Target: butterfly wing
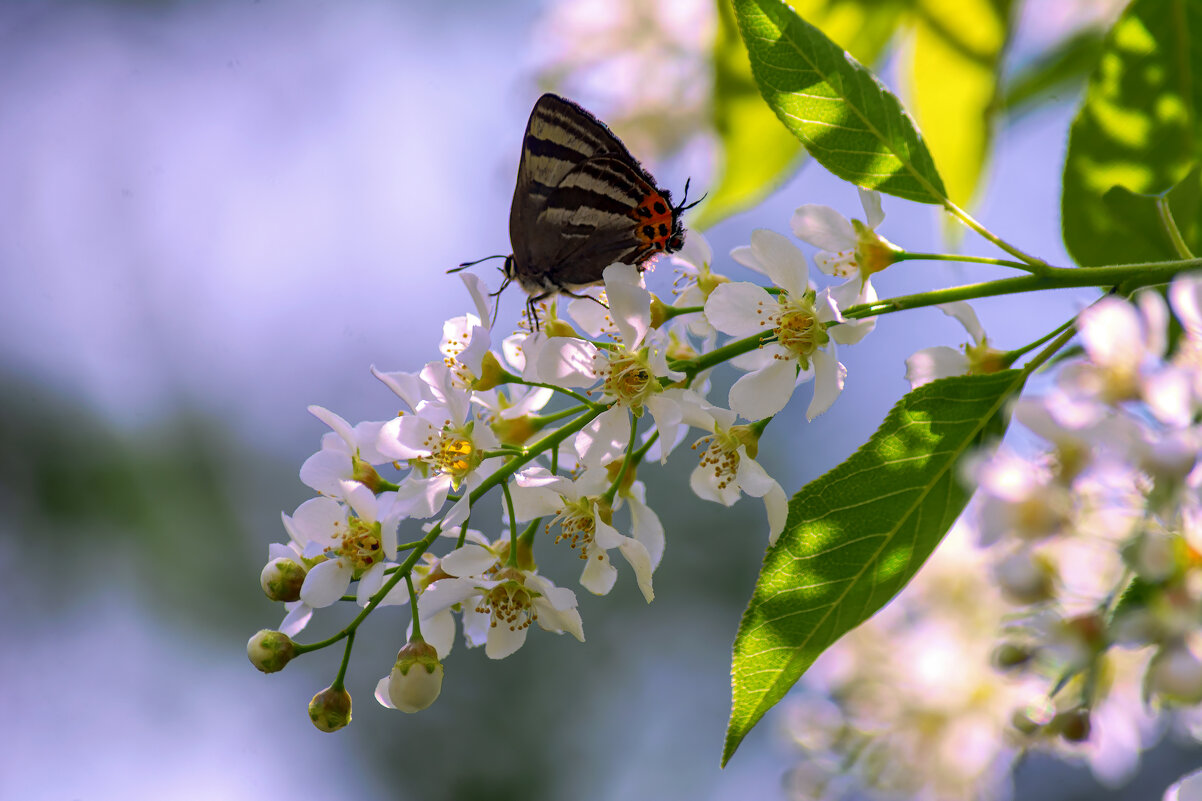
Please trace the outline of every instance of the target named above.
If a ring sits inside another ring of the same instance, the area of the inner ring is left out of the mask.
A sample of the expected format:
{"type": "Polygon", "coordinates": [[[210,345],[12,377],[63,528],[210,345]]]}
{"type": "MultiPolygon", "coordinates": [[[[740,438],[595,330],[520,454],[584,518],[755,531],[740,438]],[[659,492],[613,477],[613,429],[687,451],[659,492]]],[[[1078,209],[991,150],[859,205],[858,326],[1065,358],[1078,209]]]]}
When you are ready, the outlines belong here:
{"type": "Polygon", "coordinates": [[[565,178],[584,163],[599,157],[609,156],[638,165],[625,147],[604,124],[581,106],[549,92],[538,99],[531,113],[525,133],[510,217],[510,234],[515,260],[520,272],[535,270],[543,273],[548,265],[547,258],[560,246],[539,221],[549,198],[562,184],[565,178]]]}
{"type": "Polygon", "coordinates": [[[637,164],[620,157],[602,156],[585,161],[563,178],[558,188],[551,193],[534,222],[532,240],[545,245],[536,264],[545,268],[546,275],[538,277],[546,283],[565,288],[586,286],[601,281],[605,267],[615,262],[638,264],[658,251],[641,235],[636,211],[645,198],[657,192],[637,164]]]}

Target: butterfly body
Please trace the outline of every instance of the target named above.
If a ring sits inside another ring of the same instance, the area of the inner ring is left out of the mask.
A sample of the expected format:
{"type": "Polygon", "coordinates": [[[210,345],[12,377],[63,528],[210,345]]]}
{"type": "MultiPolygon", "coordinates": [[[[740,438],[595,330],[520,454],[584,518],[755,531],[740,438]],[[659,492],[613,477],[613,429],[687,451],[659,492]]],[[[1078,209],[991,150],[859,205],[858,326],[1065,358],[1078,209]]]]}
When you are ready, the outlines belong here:
{"type": "Polygon", "coordinates": [[[577,290],[602,282],[604,269],[615,261],[642,268],[654,255],[681,249],[684,235],[682,212],[692,206],[672,205],[670,193],[662,189],[605,124],[573,102],[548,92],[535,103],[526,129],[510,216],[510,236],[513,252],[504,262],[505,285],[515,281],[531,296],[526,307],[533,323],[537,327],[536,303],[557,293],[575,294],[577,290]]]}

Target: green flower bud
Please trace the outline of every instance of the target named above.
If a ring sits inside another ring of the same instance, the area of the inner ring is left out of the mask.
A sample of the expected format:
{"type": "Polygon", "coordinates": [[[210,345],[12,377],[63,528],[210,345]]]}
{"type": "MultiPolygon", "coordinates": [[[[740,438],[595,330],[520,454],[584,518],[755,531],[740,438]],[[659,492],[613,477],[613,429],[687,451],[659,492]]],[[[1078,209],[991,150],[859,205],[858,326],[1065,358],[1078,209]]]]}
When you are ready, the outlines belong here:
{"type": "Polygon", "coordinates": [[[407,713],[417,712],[430,706],[440,695],[444,672],[434,647],[423,641],[410,641],[399,651],[396,662],[390,674],[388,696],[395,708],[407,713]]]}
{"type": "Polygon", "coordinates": [[[303,566],[290,559],[282,557],[271,560],[263,569],[260,577],[261,587],[268,598],[274,601],[289,602],[299,600],[301,587],[303,583],[307,572],[303,566]]]}
{"type": "Polygon", "coordinates": [[[295,644],[288,636],[278,631],[264,629],[259,631],[248,641],[247,648],[248,657],[253,665],[262,672],[271,673],[282,670],[295,654],[295,644]]]}
{"type": "Polygon", "coordinates": [[[314,696],[309,705],[309,715],[314,725],[323,732],[334,732],[348,725],[351,719],[351,695],[343,688],[328,687],[314,696]]]}

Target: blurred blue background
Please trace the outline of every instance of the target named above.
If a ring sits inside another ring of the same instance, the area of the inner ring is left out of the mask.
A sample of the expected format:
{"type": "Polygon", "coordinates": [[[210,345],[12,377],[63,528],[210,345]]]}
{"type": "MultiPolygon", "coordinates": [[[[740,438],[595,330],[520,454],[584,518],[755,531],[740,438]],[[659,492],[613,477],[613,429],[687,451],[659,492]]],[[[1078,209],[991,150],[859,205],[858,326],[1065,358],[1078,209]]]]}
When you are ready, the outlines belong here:
{"type": "MultiPolygon", "coordinates": [[[[471,309],[459,281],[444,272],[458,262],[508,250],[507,220],[521,134],[538,87],[542,6],[536,4],[228,1],[205,3],[6,3],[0,6],[0,515],[1,674],[9,687],[9,735],[0,756],[0,797],[13,799],[276,798],[774,798],[795,755],[769,715],[724,771],[717,766],[729,698],[729,647],[766,543],[762,505],[746,500],[730,510],[701,504],[687,490],[691,458],[684,450],[667,469],[642,471],[669,534],[654,605],[645,606],[626,572],[611,597],[595,598],[578,589],[588,643],[537,633],[518,654],[498,664],[457,645],[439,703],[419,716],[403,716],[378,706],[370,695],[403,637],[404,613],[376,615],[364,628],[349,671],[355,722],[337,735],[320,734],[307,722],[306,701],[332,679],[341,653],[321,652],[265,677],[245,661],[245,639],[282,617],[256,586],[269,543],[285,538],[278,517],[311,495],[295,474],[325,429],[304,408],[319,403],[353,420],[389,417],[397,404],[367,369],[414,370],[434,356],[443,320],[471,309]]],[[[903,359],[918,348],[964,341],[958,325],[934,309],[884,318],[866,343],[840,352],[849,372],[845,394],[829,413],[807,425],[808,388],[775,422],[761,458],[790,493],[855,450],[905,390],[903,359]]],[[[999,234],[1056,263],[1068,263],[1058,236],[1058,182],[1070,97],[1005,129],[979,217],[999,234]]],[[[709,231],[720,271],[747,278],[725,255],[759,226],[785,231],[794,206],[817,201],[858,216],[856,192],[811,164],[768,202],[709,231]]],[[[1092,296],[1084,290],[977,305],[986,328],[999,346],[1016,347],[1059,325],[1092,296]]],[[[1020,798],[1154,798],[1185,768],[1153,759],[1126,795],[1103,796],[1084,771],[1037,762],[1020,774],[1020,798]]],[[[1001,275],[987,269],[909,262],[876,278],[881,297],[1001,275]]],[[[939,250],[940,223],[932,209],[886,198],[883,234],[913,250],[939,250]]],[[[712,148],[700,140],[652,167],[664,187],[706,186],[712,148]]],[[[319,617],[304,639],[337,630],[352,614],[340,609],[319,617]]],[[[547,571],[571,587],[577,566],[548,553],[547,571]]],[[[522,301],[515,289],[503,302],[498,329],[512,326],[522,301]]],[[[667,296],[673,275],[665,264],[648,278],[651,288],[667,296]]],[[[605,118],[595,98],[576,97],[605,118]]],[[[970,238],[966,250],[994,255],[970,238]]],[[[496,286],[490,264],[475,268],[496,286]]]]}

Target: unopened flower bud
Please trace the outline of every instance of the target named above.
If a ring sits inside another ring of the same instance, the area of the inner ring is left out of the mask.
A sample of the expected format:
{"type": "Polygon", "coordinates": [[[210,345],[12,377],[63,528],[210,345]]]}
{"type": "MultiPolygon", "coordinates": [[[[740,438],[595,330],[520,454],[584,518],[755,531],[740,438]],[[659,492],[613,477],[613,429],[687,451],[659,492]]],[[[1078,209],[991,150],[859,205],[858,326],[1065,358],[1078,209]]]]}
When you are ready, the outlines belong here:
{"type": "Polygon", "coordinates": [[[332,732],[347,726],[351,719],[351,695],[343,688],[328,687],[314,696],[309,705],[309,715],[315,727],[324,732],[332,732]]]}
{"type": "Polygon", "coordinates": [[[410,641],[398,653],[396,662],[389,675],[388,697],[394,707],[406,713],[413,713],[429,707],[438,697],[441,691],[444,669],[433,646],[423,641],[410,641]]]}
{"type": "Polygon", "coordinates": [[[1011,718],[1011,725],[1019,732],[1028,736],[1037,734],[1052,721],[1055,713],[1054,707],[1048,698],[1042,698],[1031,702],[1013,712],[1011,718]]]}
{"type": "Polygon", "coordinates": [[[282,670],[295,654],[295,643],[286,635],[278,631],[264,629],[259,631],[248,641],[247,650],[248,657],[253,665],[262,672],[270,673],[282,670]]]}
{"type": "Polygon", "coordinates": [[[1078,707],[1057,714],[1049,725],[1049,730],[1060,735],[1065,740],[1069,742],[1084,742],[1089,739],[1092,729],[1090,710],[1084,707],[1078,707]]]}
{"type": "Polygon", "coordinates": [[[1191,705],[1202,702],[1202,660],[1186,646],[1182,644],[1174,644],[1164,648],[1154,656],[1149,665],[1147,681],[1149,690],[1166,700],[1182,704],[1191,705]]]}
{"type": "Polygon", "coordinates": [[[298,600],[300,596],[300,590],[306,575],[306,569],[296,562],[285,557],[281,557],[272,560],[265,565],[260,576],[261,586],[267,597],[273,601],[290,602],[298,600]]]}
{"type": "Polygon", "coordinates": [[[1015,643],[1002,643],[995,648],[991,656],[991,661],[995,668],[1003,671],[1016,669],[1026,665],[1034,657],[1034,650],[1028,646],[1015,643]]]}

